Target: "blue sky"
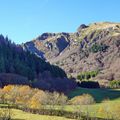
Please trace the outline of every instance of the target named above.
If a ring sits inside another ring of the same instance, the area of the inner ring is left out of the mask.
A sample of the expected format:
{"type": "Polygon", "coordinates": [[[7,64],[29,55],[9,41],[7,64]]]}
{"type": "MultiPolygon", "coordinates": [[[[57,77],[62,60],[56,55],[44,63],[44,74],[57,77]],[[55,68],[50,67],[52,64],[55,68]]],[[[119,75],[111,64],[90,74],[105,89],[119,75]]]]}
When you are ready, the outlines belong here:
{"type": "Polygon", "coordinates": [[[78,26],[83,23],[88,24],[94,22],[105,21],[120,22],[120,0],[0,0],[0,33],[1,33],[6,36],[7,34],[10,39],[11,39],[17,43],[21,43],[32,40],[32,39],[45,32],[75,32],[78,26]]]}

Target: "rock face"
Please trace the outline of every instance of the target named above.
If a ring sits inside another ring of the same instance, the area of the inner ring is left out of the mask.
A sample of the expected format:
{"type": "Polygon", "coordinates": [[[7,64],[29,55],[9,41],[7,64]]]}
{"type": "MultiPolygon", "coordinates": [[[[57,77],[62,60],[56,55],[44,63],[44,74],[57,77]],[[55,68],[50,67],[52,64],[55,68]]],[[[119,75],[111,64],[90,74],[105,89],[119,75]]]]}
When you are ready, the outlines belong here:
{"type": "Polygon", "coordinates": [[[45,33],[43,34],[34,40],[26,43],[26,44],[23,45],[24,49],[29,51],[33,53],[34,53],[42,58],[44,58],[48,60],[56,57],[59,56],[60,53],[63,52],[66,47],[69,46],[70,41],[69,38],[70,40],[70,35],[67,33],[57,33],[59,34],[51,33],[45,33]]]}
{"type": "Polygon", "coordinates": [[[65,70],[68,75],[71,75],[75,77],[81,72],[88,71],[94,71],[98,70],[100,71],[96,78],[96,79],[101,80],[105,79],[106,80],[111,80],[115,79],[119,80],[120,78],[120,24],[118,23],[103,22],[99,23],[94,23],[87,26],[87,25],[82,24],[75,33],[45,33],[40,36],[34,40],[31,41],[24,44],[24,48],[29,51],[45,59],[51,63],[59,66],[65,70]]]}

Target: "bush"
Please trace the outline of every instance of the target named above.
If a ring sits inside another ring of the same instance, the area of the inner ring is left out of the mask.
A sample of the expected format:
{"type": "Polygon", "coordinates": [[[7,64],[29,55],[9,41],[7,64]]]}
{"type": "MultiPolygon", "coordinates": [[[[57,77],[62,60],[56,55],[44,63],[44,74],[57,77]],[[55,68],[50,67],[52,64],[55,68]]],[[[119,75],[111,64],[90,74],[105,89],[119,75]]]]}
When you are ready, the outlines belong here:
{"type": "Polygon", "coordinates": [[[70,104],[75,105],[85,105],[94,104],[95,102],[94,98],[90,95],[88,94],[82,94],[84,95],[77,96],[73,98],[69,101],[70,104]]]}
{"type": "Polygon", "coordinates": [[[91,52],[93,53],[102,52],[106,52],[106,51],[108,47],[107,45],[100,43],[102,44],[95,43],[95,45],[94,43],[90,49],[91,52]]]}
{"type": "Polygon", "coordinates": [[[120,80],[112,80],[114,81],[110,81],[110,86],[109,84],[110,88],[120,88],[120,80]]]}
{"type": "Polygon", "coordinates": [[[62,105],[66,104],[68,97],[67,99],[67,95],[66,97],[62,92],[61,94],[57,92],[52,92],[54,93],[50,92],[52,93],[48,92],[45,92],[45,96],[46,95],[44,102],[43,100],[43,104],[48,105],[54,105],[52,106],[57,105],[62,105]]]}
{"type": "Polygon", "coordinates": [[[78,83],[78,86],[85,88],[100,88],[100,86],[98,82],[92,81],[83,81],[80,83],[78,83]]]}
{"type": "Polygon", "coordinates": [[[7,108],[3,109],[3,107],[0,111],[0,120],[12,120],[12,119],[11,116],[12,118],[12,113],[10,108],[7,108]]]}
{"type": "Polygon", "coordinates": [[[84,72],[78,75],[77,78],[77,79],[81,81],[84,80],[88,80],[92,78],[96,77],[99,72],[98,70],[94,71],[90,71],[84,72]]]}
{"type": "Polygon", "coordinates": [[[66,97],[63,93],[53,92],[54,93],[45,91],[38,89],[34,89],[28,86],[19,86],[9,85],[7,86],[6,86],[2,89],[0,89],[0,102],[2,103],[6,103],[14,105],[19,107],[20,106],[24,108],[33,109],[41,109],[41,107],[45,105],[50,105],[53,109],[55,105],[61,105],[63,107],[67,102],[67,95],[66,97]]]}

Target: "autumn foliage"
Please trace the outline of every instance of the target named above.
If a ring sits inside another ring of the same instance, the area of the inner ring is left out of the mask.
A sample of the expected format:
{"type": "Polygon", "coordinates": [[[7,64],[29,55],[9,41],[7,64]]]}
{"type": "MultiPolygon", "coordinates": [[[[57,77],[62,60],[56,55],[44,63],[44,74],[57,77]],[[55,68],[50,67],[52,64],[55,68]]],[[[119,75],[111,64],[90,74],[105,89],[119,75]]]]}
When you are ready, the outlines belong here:
{"type": "Polygon", "coordinates": [[[55,92],[52,93],[38,89],[34,89],[28,86],[19,86],[10,85],[6,86],[2,89],[0,89],[0,103],[5,103],[12,104],[24,107],[25,108],[39,109],[43,107],[45,105],[61,105],[66,103],[67,101],[67,97],[63,94],[62,94],[55,92]]]}
{"type": "Polygon", "coordinates": [[[69,104],[78,105],[85,105],[94,104],[95,102],[94,98],[90,95],[88,94],[82,94],[84,95],[77,96],[73,98],[69,101],[69,104]]]}

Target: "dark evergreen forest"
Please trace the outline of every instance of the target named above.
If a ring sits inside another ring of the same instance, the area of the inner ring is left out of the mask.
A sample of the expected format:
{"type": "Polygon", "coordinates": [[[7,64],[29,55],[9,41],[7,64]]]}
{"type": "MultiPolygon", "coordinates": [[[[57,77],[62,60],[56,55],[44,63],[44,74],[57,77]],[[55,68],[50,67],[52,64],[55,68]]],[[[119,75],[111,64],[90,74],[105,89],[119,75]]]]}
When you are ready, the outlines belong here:
{"type": "Polygon", "coordinates": [[[38,75],[39,73],[43,73],[45,71],[49,71],[51,73],[52,77],[62,77],[60,78],[66,77],[66,75],[64,71],[58,67],[53,65],[51,65],[35,55],[27,51],[24,51],[22,47],[20,45],[16,45],[16,44],[11,42],[8,38],[9,37],[5,37],[2,35],[0,35],[0,73],[13,73],[21,75],[26,77],[30,80],[34,80],[38,75]]]}

